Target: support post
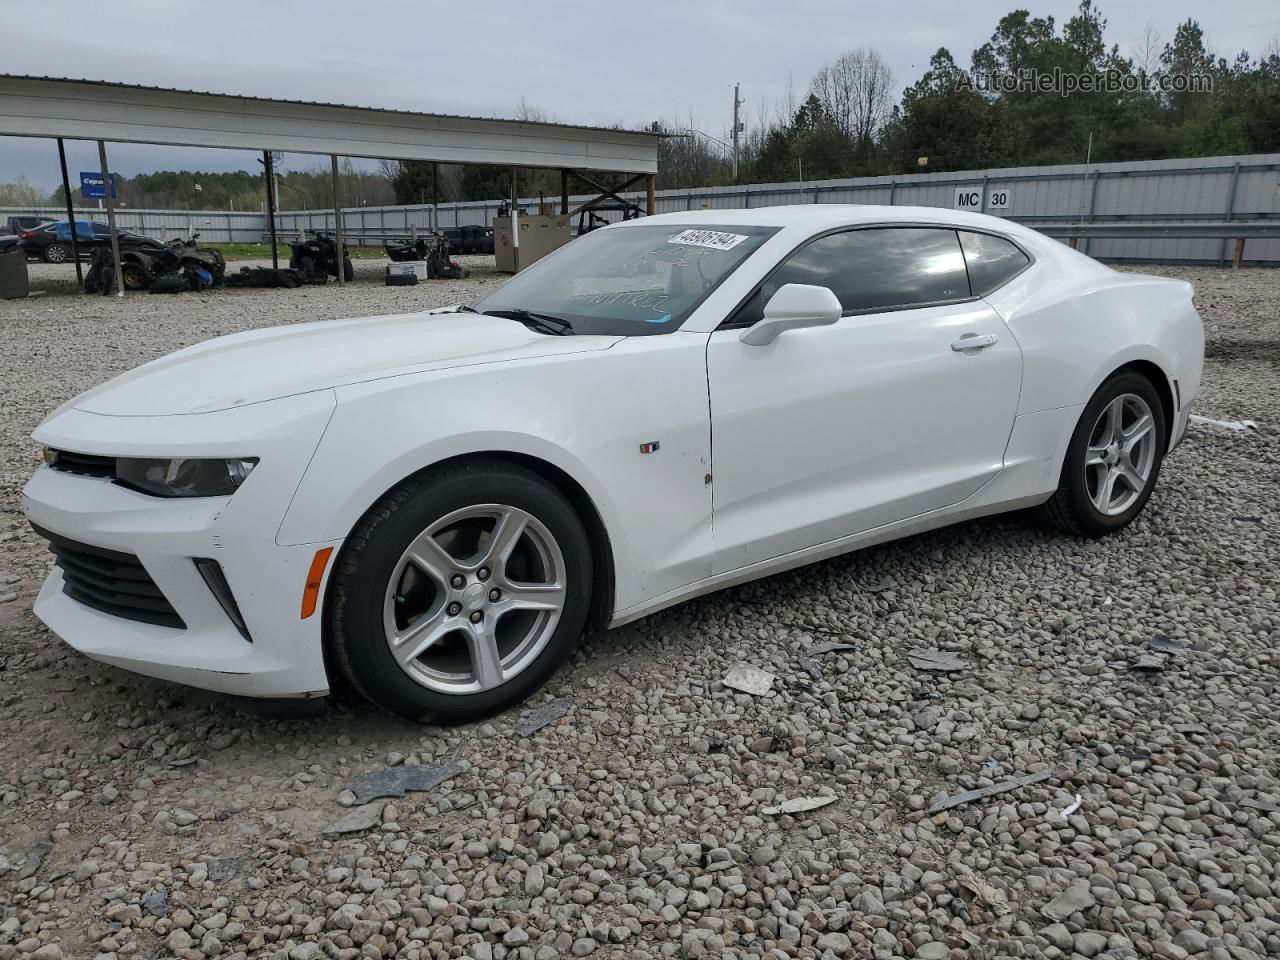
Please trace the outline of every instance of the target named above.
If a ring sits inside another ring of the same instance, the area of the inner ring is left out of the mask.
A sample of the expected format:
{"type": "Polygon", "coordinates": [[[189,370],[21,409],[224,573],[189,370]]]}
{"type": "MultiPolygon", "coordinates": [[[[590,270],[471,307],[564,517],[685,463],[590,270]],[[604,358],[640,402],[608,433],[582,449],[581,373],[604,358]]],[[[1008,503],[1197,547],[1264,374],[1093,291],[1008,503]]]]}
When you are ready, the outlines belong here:
{"type": "Polygon", "coordinates": [[[735,185],[738,181],[739,167],[738,159],[739,155],[739,134],[742,126],[739,119],[742,103],[739,98],[739,84],[735,83],[733,97],[732,161],[732,181],[735,185]]]}
{"type": "Polygon", "coordinates": [[[68,221],[70,226],[72,253],[76,271],[78,285],[83,291],[83,271],[80,259],[76,227],[63,138],[59,137],[57,140],[63,188],[68,221]]]}
{"type": "MultiPolygon", "coordinates": [[[[1233,220],[1235,200],[1241,165],[1237,162],[1233,167],[1228,192],[1224,221],[1229,221],[1233,220]]],[[[1225,256],[1228,241],[1223,239],[1219,259],[1220,267],[1225,256]]]]}
{"type": "Polygon", "coordinates": [[[518,168],[513,166],[511,172],[511,223],[513,254],[513,273],[518,273],[520,269],[518,208],[519,199],[518,194],[518,168]]]}
{"type": "Polygon", "coordinates": [[[560,214],[566,217],[569,213],[569,189],[568,185],[569,179],[569,171],[561,168],[560,173],[561,199],[560,214]]]}
{"type": "Polygon", "coordinates": [[[1244,254],[1245,238],[1241,237],[1236,240],[1232,262],[1233,270],[1238,270],[1242,265],[1244,254]]]}
{"type": "Polygon", "coordinates": [[[115,215],[115,199],[112,192],[112,186],[104,141],[98,139],[98,149],[105,196],[111,247],[113,257],[115,282],[117,288],[116,297],[124,297],[122,269],[115,215]]]}
{"type": "Polygon", "coordinates": [[[340,205],[338,162],[336,155],[331,155],[331,177],[335,218],[336,269],[339,288],[344,285],[345,262],[342,223],[342,215],[340,205]]]}
{"type": "Polygon", "coordinates": [[[438,163],[433,162],[432,166],[433,182],[432,219],[432,226],[434,231],[439,231],[439,216],[438,203],[439,205],[438,163]]]}
{"type": "Polygon", "coordinates": [[[646,179],[646,214],[650,216],[657,214],[656,203],[656,174],[649,174],[646,179]]]}
{"type": "Polygon", "coordinates": [[[264,173],[266,188],[268,220],[273,269],[279,269],[276,228],[276,202],[274,184],[275,184],[273,158],[271,151],[264,151],[264,173]]]}
{"type": "MultiPolygon", "coordinates": [[[[1097,192],[1097,188],[1099,176],[1099,171],[1095,169],[1090,176],[1090,182],[1087,214],[1085,222],[1093,223],[1094,219],[1094,212],[1096,208],[1097,192]]],[[[1083,253],[1088,254],[1090,246],[1088,238],[1085,238],[1082,250],[1083,253]]]]}

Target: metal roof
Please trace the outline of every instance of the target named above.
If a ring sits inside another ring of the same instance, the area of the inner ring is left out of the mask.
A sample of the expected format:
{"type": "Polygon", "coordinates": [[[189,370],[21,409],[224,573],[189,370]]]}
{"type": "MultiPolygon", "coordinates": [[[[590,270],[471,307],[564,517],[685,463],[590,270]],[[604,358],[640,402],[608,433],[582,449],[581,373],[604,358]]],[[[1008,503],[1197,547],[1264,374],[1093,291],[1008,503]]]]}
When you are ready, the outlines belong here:
{"type": "Polygon", "coordinates": [[[0,135],[64,138],[292,152],[403,160],[416,159],[455,163],[486,163],[532,167],[573,168],[638,173],[656,173],[658,133],[533,121],[509,120],[183,90],[101,81],[0,74],[0,135]]]}

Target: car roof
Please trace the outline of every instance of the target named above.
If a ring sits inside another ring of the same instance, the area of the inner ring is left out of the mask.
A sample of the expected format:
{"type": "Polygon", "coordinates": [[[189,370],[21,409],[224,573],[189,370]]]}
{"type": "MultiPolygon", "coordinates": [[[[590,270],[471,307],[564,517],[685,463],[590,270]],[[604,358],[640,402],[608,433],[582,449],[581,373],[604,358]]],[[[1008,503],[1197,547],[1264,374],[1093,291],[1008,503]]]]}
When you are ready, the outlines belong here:
{"type": "Polygon", "coordinates": [[[937,207],[917,206],[846,204],[803,204],[740,209],[689,210],[639,218],[621,223],[616,226],[635,226],[669,224],[693,224],[710,228],[738,225],[805,229],[815,232],[838,227],[874,224],[935,224],[1005,233],[1012,236],[1023,236],[1034,231],[998,217],[937,207]]]}

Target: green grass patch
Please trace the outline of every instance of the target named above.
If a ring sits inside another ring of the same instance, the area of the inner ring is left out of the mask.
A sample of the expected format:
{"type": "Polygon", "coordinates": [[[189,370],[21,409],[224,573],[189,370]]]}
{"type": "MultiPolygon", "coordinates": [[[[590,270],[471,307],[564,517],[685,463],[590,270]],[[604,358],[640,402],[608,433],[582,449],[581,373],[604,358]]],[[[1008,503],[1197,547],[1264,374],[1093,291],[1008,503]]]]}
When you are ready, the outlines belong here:
{"type": "MultiPolygon", "coordinates": [[[[264,243],[255,244],[249,243],[201,243],[201,246],[219,250],[227,261],[271,258],[271,245],[264,243]]],[[[385,257],[385,251],[380,247],[369,246],[361,247],[348,245],[349,256],[353,259],[373,259],[385,257]]],[[[289,244],[277,243],[278,257],[287,264],[290,254],[289,244]]]]}

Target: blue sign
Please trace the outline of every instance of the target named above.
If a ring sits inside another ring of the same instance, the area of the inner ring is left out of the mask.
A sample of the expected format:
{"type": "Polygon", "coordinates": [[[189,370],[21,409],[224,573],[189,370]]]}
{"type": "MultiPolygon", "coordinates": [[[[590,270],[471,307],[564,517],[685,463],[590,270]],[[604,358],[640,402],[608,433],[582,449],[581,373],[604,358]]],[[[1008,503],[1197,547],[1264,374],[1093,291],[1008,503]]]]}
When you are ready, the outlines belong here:
{"type": "MultiPolygon", "coordinates": [[[[100,172],[80,172],[81,196],[87,199],[105,197],[103,177],[100,172]]],[[[113,199],[117,197],[116,182],[116,176],[113,172],[110,176],[111,182],[111,195],[113,199]]]]}

